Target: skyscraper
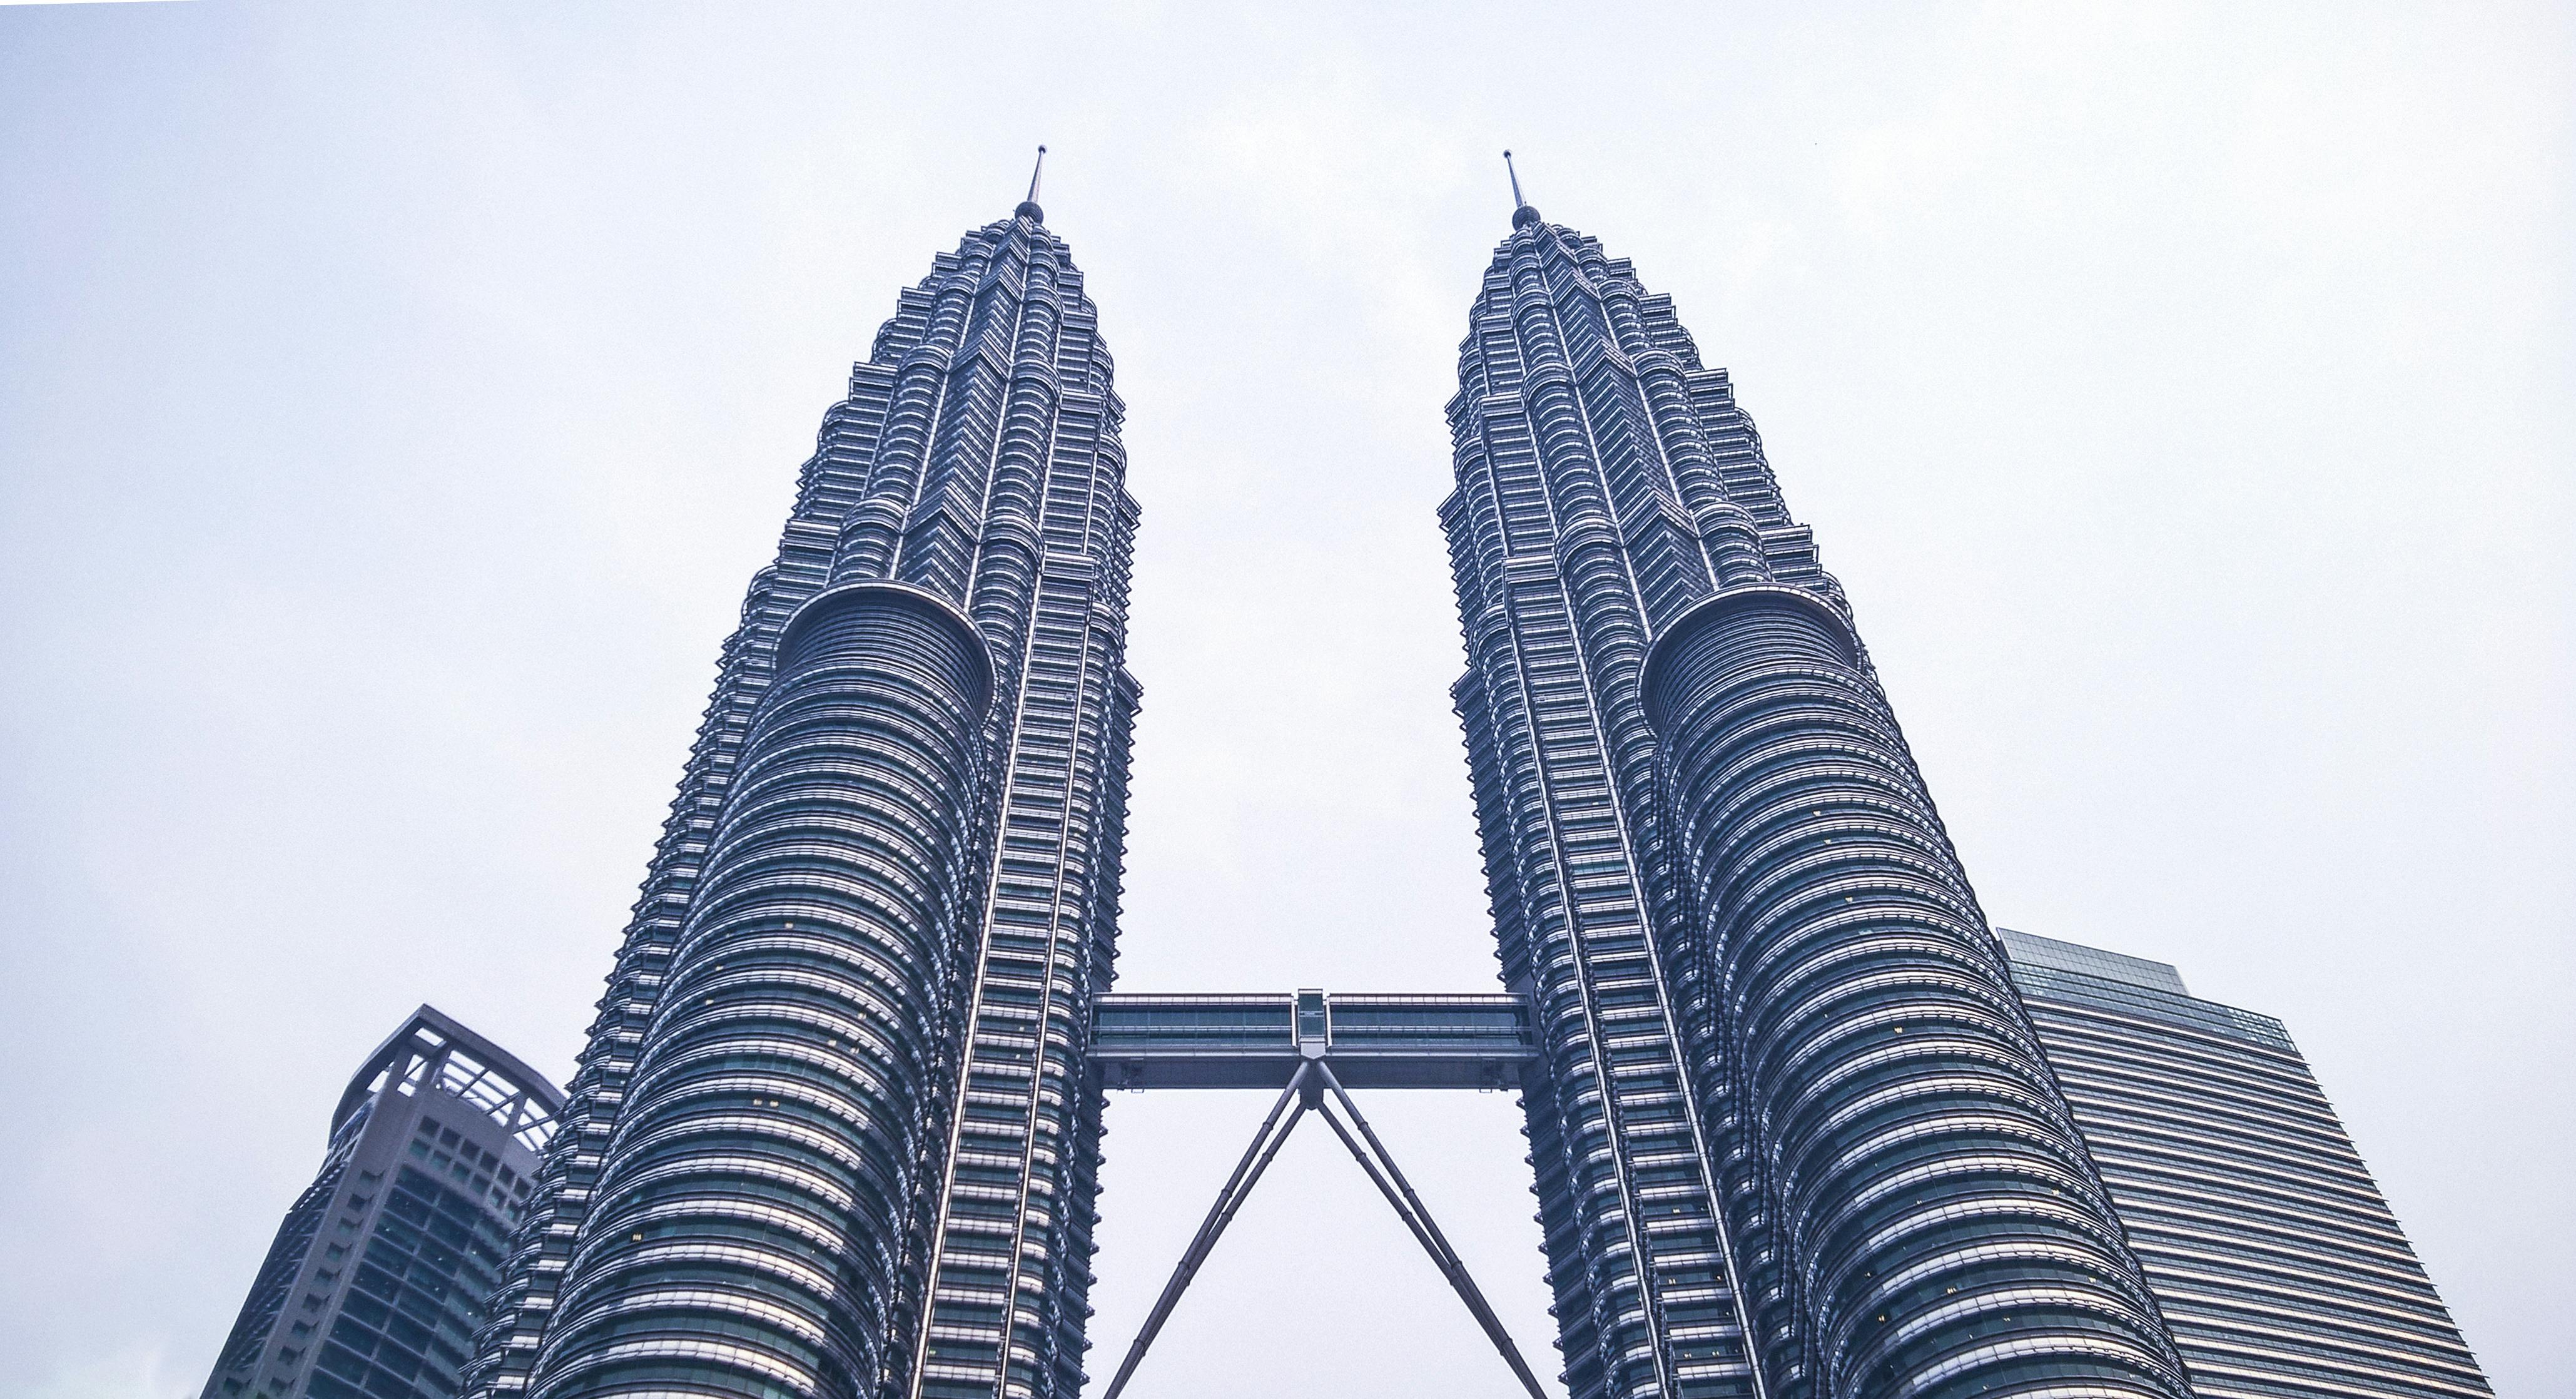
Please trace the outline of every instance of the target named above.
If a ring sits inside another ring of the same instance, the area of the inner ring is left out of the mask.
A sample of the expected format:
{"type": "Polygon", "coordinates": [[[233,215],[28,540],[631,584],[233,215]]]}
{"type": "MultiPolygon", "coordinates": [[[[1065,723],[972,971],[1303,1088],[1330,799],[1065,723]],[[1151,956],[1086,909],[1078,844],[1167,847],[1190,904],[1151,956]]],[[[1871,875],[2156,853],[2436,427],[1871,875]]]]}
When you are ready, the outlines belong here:
{"type": "Polygon", "coordinates": [[[563,1096],[519,1061],[430,1006],[422,1006],[359,1066],[332,1115],[328,1147],[317,1177],[289,1209],[202,1393],[202,1399],[270,1399],[292,1393],[323,1399],[451,1399],[530,1192],[533,1172],[563,1096]]]}
{"type": "Polygon", "coordinates": [[[1998,930],[2026,1004],[2202,1399],[2470,1399],[2492,1391],[2305,1062],[2278,1020],[2191,997],[2173,966],[2009,930],[1998,930]]]}
{"type": "Polygon", "coordinates": [[[1069,1399],[1082,1385],[1103,1073],[1135,1086],[1277,1086],[1280,1097],[1120,1366],[1121,1384],[1296,1121],[1323,1115],[1483,1325],[1527,1393],[1544,1389],[1345,1090],[1348,1084],[1522,1088],[1567,1387],[1574,1399],[2185,1399],[2185,1361],[1853,627],[1851,609],[1787,507],[1724,370],[1706,368],[1670,305],[1594,242],[1520,205],[1476,296],[1450,411],[1457,487],[1443,507],[1469,661],[1457,686],[1507,997],[1153,996],[1114,1002],[1095,1057],[1095,1014],[1110,983],[1135,686],[1122,665],[1133,530],[1110,363],[1067,247],[1045,229],[1034,185],[1011,219],[969,233],[899,305],[824,423],[774,562],[755,577],[470,1377],[472,1394],[531,1399],[686,1393],[825,1399],[1069,1399]]]}
{"type": "Polygon", "coordinates": [[[1091,999],[1110,977],[1135,684],[1122,666],[1134,501],[1126,494],[1111,362],[1067,246],[1045,229],[1034,183],[1012,217],[972,232],[900,301],[823,424],[773,563],[756,575],[595,1024],[472,1384],[479,1394],[558,1396],[645,1392],[854,1395],[1070,1394],[1080,1383],[1100,1114],[1083,1077],[1091,999]]]}
{"type": "Polygon", "coordinates": [[[1543,1061],[1526,1081],[1525,1103],[1569,1387],[1575,1396],[2183,1395],[2181,1366],[1832,579],[1786,506],[1724,370],[1705,368],[1668,299],[1647,293],[1628,263],[1521,205],[1473,303],[1451,415],[1457,488],[1443,507],[1469,661],[1458,687],[1506,985],[1533,1003],[1543,1061]]]}

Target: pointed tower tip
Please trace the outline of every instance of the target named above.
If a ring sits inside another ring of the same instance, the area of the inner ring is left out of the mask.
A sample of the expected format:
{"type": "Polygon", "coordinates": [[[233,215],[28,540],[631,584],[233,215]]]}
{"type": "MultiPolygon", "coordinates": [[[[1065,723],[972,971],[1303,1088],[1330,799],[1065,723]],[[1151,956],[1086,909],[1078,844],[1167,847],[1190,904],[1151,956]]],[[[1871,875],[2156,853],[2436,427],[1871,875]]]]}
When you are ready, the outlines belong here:
{"type": "Polygon", "coordinates": [[[1517,229],[1539,223],[1541,215],[1533,206],[1529,205],[1523,196],[1510,150],[1506,149],[1503,153],[1514,201],[1513,226],[1517,229]]]}
{"type": "Polygon", "coordinates": [[[1044,217],[1038,198],[1044,158],[1047,148],[1042,144],[1037,147],[1036,159],[1026,197],[1014,210],[1015,217],[1025,218],[1034,223],[1043,223],[1044,217]]]}

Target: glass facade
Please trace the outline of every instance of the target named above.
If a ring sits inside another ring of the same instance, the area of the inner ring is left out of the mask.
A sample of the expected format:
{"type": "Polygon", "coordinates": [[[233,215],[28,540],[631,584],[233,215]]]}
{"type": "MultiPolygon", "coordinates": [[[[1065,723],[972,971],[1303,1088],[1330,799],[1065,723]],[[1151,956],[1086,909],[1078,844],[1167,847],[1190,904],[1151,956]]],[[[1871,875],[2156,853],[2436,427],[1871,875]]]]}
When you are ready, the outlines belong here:
{"type": "Polygon", "coordinates": [[[1986,1395],[2181,1396],[2181,1365],[2040,1051],[1835,584],[1791,514],[1725,372],[1704,366],[1673,308],[1598,244],[1521,206],[1475,297],[1450,410],[1457,488],[1443,507],[1469,664],[1458,686],[1505,984],[1533,1005],[1541,1059],[1525,1077],[1525,1101],[1568,1386],[1573,1395],[1825,1399],[1986,1395]]]}
{"type": "MultiPolygon", "coordinates": [[[[391,1224],[329,1256],[365,1300],[294,1336],[325,1398],[399,1399],[458,1355],[469,1296],[498,1281],[464,1384],[477,1399],[693,1394],[793,1399],[1071,1399],[1082,1388],[1103,1087],[1277,1087],[1324,1054],[1358,1086],[1520,1089],[1571,1399],[2185,1399],[2185,1339],[2207,1395],[2466,1394],[2478,1389],[2296,1389],[2287,1369],[2224,1371],[2211,1347],[2256,1325],[2243,1280],[2175,1292],[2191,1229],[2181,1185],[2143,1169],[2147,1100],[2058,1050],[2066,986],[2087,985],[2094,1014],[2144,1014],[2296,1063],[2277,1025],[2190,999],[2167,967],[2072,949],[2006,964],[1833,580],[1787,505],[1725,371],[1705,366],[1671,306],[1593,240],[1520,207],[1473,303],[1450,414],[1457,488],[1442,507],[1469,663],[1457,686],[1505,996],[1111,996],[1134,685],[1123,661],[1133,532],[1111,363],[1068,247],[1045,228],[1034,194],[1009,219],[971,232],[908,292],[824,420],[773,563],[756,575],[575,1077],[508,1251],[469,1207],[489,1194],[483,1159],[422,1134],[364,1184],[391,1224]],[[2118,1137],[2096,1120],[2114,1098],[2136,1119],[2118,1137]]],[[[2345,1326],[2406,1291],[2394,1226],[2312,1285],[2318,1319],[2345,1326]]],[[[355,1234],[335,1166],[281,1232],[281,1258],[355,1234]]],[[[309,1281],[283,1265],[262,1272],[260,1338],[309,1281]]],[[[2433,1331],[2391,1324],[2371,1345],[2438,1360],[2433,1331]]],[[[2348,1180],[2304,1230],[2363,1216],[2348,1180]]],[[[2320,1371],[2327,1342],[2272,1340],[2320,1371]]]]}
{"type": "Polygon", "coordinates": [[[2192,997],[2172,966],[2010,930],[1999,930],[2013,975],[2202,1399],[2467,1399],[2492,1392],[2312,1074],[2278,1020],[2192,997]]]}
{"type": "Polygon", "coordinates": [[[1135,503],[1126,491],[1112,363],[1069,251],[1033,201],[966,237],[899,301],[823,423],[772,564],[755,577],[608,988],[468,1384],[475,1395],[1071,1396],[1080,1386],[1101,1122],[1087,1057],[1094,999],[1111,975],[1135,686],[1122,661],[1135,503]]]}
{"type": "Polygon", "coordinates": [[[328,1399],[453,1399],[506,1256],[508,1239],[527,1209],[539,1156],[562,1096],[522,1064],[433,1009],[423,1006],[354,1076],[336,1112],[323,1167],[285,1219],[203,1393],[203,1399],[273,1399],[296,1394],[328,1399]]]}

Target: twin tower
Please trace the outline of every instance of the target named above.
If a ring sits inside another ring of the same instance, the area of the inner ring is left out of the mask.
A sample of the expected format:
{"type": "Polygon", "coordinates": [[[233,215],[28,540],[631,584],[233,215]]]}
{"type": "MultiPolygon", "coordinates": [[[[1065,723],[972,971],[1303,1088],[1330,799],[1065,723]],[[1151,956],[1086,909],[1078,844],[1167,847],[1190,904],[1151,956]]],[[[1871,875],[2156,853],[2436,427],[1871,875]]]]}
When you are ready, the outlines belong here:
{"type": "MultiPolygon", "coordinates": [[[[1196,1040],[1186,999],[1111,997],[1131,732],[1140,691],[1123,664],[1136,503],[1128,493],[1111,361],[1067,245],[1047,230],[1033,191],[1008,219],[972,232],[898,303],[805,462],[775,560],[755,576],[467,1383],[483,1399],[695,1394],[806,1399],[1072,1399],[1083,1384],[1107,1037],[1199,1047],[1316,1105],[1323,1083],[1390,1081],[1442,1027],[1402,1025],[1400,1006],[1234,1003],[1232,1041],[1196,1040]]],[[[1787,507],[1728,380],[1626,262],[1522,205],[1472,304],[1451,406],[1456,488],[1443,508],[1469,664],[1456,686],[1507,996],[1457,997],[1463,1016],[1498,1013],[1511,1046],[1489,1059],[1524,1101],[1566,1390],[1576,1399],[1857,1399],[2188,1395],[2180,1361],[1833,580],[1787,507]]],[[[1371,1173],[1404,1212],[1391,1162],[1371,1173]]]]}

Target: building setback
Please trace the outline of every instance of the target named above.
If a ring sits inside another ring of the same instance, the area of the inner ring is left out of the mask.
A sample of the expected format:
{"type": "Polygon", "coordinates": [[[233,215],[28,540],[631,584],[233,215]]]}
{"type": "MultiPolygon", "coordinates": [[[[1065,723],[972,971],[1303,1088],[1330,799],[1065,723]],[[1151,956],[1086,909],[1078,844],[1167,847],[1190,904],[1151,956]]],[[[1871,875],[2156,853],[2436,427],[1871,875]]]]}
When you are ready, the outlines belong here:
{"type": "Polygon", "coordinates": [[[269,1399],[297,1392],[319,1399],[452,1399],[500,1275],[509,1237],[526,1210],[536,1166],[563,1096],[519,1061],[430,1006],[421,1007],[358,1068],[333,1114],[328,1147],[316,1179],[289,1209],[202,1393],[202,1399],[269,1399]]]}
{"type": "Polygon", "coordinates": [[[1787,507],[1725,371],[1704,366],[1668,299],[1645,291],[1630,264],[1523,204],[1475,296],[1450,412],[1457,488],[1442,507],[1469,661],[1454,696],[1464,724],[1505,983],[1532,1003],[1541,1056],[1524,1095],[1568,1388],[1573,1395],[1825,1399],[2045,1394],[2179,1398],[2181,1367],[1852,625],[1848,604],[1787,507]]]}
{"type": "Polygon", "coordinates": [[[2278,1020],[2191,997],[2172,966],[2010,930],[1998,930],[2031,1017],[2163,1310],[2201,1399],[2468,1399],[2493,1393],[2304,1060],[2278,1020]]]}
{"type": "Polygon", "coordinates": [[[1122,664],[1135,504],[1126,492],[1112,364],[1068,248],[1045,229],[1034,189],[1010,217],[972,232],[899,302],[823,423],[773,562],[755,575],[585,1052],[468,1392],[549,1399],[645,1392],[844,1396],[1073,1395],[1081,1380],[1100,1121],[1084,1072],[1093,997],[1110,978],[1135,685],[1122,664]]]}
{"type": "MultiPolygon", "coordinates": [[[[1528,1037],[1448,1076],[1519,1074],[1567,1388],[1574,1399],[2186,1399],[2185,1362],[1858,638],[1847,601],[1788,508],[1730,383],[1628,264],[1522,205],[1482,281],[1450,409],[1457,488],[1443,507],[1469,664],[1457,686],[1507,999],[1475,1011],[1528,1037]]],[[[1133,531],[1112,366],[1068,248],[1045,228],[1035,189],[1008,219],[971,232],[900,303],[824,421],[774,560],[754,580],[465,1382],[475,1399],[578,1399],[682,1393],[804,1399],[1073,1399],[1082,1386],[1101,1119],[1093,1020],[1112,973],[1135,685],[1123,665],[1133,531]]],[[[1335,1054],[1329,997],[1299,995],[1296,1054],[1335,1054]]],[[[1372,1006],[1346,998],[1343,1053],[1362,1054],[1372,1006]]],[[[1172,1066],[1132,1043],[1119,1071],[1139,1082],[1172,1066]]]]}

